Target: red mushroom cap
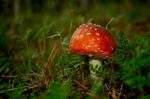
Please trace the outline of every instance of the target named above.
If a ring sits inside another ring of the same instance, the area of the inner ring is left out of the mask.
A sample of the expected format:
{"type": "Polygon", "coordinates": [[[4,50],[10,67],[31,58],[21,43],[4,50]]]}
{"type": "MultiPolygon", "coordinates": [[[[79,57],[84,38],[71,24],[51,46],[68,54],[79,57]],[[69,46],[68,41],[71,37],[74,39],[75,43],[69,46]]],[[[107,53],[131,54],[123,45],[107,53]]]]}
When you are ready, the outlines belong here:
{"type": "Polygon", "coordinates": [[[76,29],[71,39],[70,44],[69,46],[71,51],[74,53],[80,53],[84,55],[88,55],[90,54],[102,57],[103,58],[107,58],[111,57],[111,56],[114,52],[116,45],[115,39],[113,38],[107,30],[103,28],[98,25],[93,24],[91,23],[87,23],[89,24],[84,24],[80,25],[80,27],[76,29]]]}

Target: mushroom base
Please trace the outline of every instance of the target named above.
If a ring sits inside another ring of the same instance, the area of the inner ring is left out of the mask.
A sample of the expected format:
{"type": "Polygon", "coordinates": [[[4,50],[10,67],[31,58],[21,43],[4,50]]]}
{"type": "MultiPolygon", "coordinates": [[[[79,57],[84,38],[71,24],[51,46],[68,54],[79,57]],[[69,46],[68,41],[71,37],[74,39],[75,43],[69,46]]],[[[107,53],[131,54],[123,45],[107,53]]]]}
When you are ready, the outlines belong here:
{"type": "Polygon", "coordinates": [[[104,77],[103,79],[103,77],[99,77],[97,74],[97,72],[102,72],[103,68],[102,70],[102,62],[96,59],[92,59],[89,61],[90,73],[91,79],[95,81],[100,83],[101,85],[103,82],[104,77]]]}

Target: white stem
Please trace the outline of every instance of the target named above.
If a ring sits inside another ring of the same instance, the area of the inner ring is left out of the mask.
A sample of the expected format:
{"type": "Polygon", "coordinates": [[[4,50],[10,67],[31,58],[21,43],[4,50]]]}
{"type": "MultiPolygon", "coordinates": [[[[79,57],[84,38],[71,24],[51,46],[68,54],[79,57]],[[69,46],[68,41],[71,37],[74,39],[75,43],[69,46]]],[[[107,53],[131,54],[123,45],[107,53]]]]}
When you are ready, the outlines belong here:
{"type": "Polygon", "coordinates": [[[103,82],[103,77],[98,77],[96,73],[98,70],[98,72],[102,72],[102,62],[98,60],[94,59],[93,59],[89,61],[90,69],[90,74],[92,79],[99,82],[101,85],[103,82]]]}

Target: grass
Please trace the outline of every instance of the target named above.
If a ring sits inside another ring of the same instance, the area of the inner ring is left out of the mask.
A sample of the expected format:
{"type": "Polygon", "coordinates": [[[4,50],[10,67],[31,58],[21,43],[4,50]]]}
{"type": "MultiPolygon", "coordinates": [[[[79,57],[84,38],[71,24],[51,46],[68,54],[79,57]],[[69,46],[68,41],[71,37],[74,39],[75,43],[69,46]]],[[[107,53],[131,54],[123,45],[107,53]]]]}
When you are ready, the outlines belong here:
{"type": "Polygon", "coordinates": [[[150,52],[149,43],[150,32],[149,29],[149,20],[150,16],[148,12],[148,9],[143,6],[138,7],[124,4],[122,7],[117,4],[94,4],[96,5],[83,15],[79,12],[77,7],[72,7],[64,8],[60,14],[56,15],[45,13],[45,12],[32,14],[23,13],[18,23],[14,23],[13,17],[4,18],[4,19],[0,24],[0,44],[1,48],[0,55],[0,66],[1,64],[0,73],[0,98],[11,98],[18,99],[25,98],[42,99],[40,98],[49,99],[65,99],[69,98],[74,99],[86,98],[88,99],[92,98],[99,99],[111,98],[116,99],[116,97],[119,99],[136,98],[140,98],[147,99],[150,97],[149,90],[150,84],[147,82],[150,82],[150,70],[149,72],[150,64],[149,66],[150,59],[149,50],[150,52]],[[117,40],[117,45],[116,52],[110,60],[103,60],[104,70],[102,74],[99,74],[105,78],[103,86],[99,86],[93,82],[90,78],[88,62],[88,57],[80,55],[71,53],[68,47],[69,41],[72,34],[76,27],[83,23],[85,23],[92,20],[93,23],[100,24],[105,27],[109,21],[113,16],[114,20],[108,25],[108,29],[117,40]],[[127,7],[126,11],[125,12],[124,7],[127,7]]]}

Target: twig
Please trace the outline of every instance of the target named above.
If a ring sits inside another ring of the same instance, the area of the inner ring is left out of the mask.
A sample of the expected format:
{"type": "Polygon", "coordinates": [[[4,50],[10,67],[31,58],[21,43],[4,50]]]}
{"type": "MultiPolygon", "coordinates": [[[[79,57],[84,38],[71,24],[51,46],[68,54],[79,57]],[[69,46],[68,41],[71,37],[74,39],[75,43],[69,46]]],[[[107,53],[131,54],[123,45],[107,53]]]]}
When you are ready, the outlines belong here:
{"type": "Polygon", "coordinates": [[[120,93],[119,91],[118,99],[120,99],[121,93],[122,95],[123,84],[121,84],[120,93]]]}
{"type": "Polygon", "coordinates": [[[112,90],[112,94],[111,95],[113,99],[118,99],[117,94],[116,96],[116,91],[113,85],[112,90]]]}
{"type": "Polygon", "coordinates": [[[41,76],[35,73],[30,73],[32,74],[26,74],[22,75],[24,74],[18,75],[1,75],[0,78],[15,78],[21,76],[19,77],[26,76],[41,76]]]}
{"type": "Polygon", "coordinates": [[[74,83],[78,85],[83,89],[89,91],[87,87],[80,83],[76,80],[73,80],[74,83]]]}
{"type": "Polygon", "coordinates": [[[92,99],[100,99],[100,96],[96,95],[91,93],[88,88],[76,80],[74,80],[72,81],[83,89],[87,91],[88,92],[84,93],[92,97],[92,99]]]}
{"type": "Polygon", "coordinates": [[[106,83],[105,86],[108,92],[108,94],[111,94],[110,90],[107,85],[106,83]]]}
{"type": "Polygon", "coordinates": [[[26,91],[30,89],[39,88],[41,87],[38,85],[34,86],[30,86],[24,89],[24,91],[26,91]]]}
{"type": "Polygon", "coordinates": [[[48,86],[50,85],[48,84],[50,84],[54,74],[54,72],[53,74],[54,70],[53,66],[51,66],[53,63],[58,50],[57,51],[57,46],[55,43],[55,45],[52,49],[47,61],[43,64],[41,72],[42,76],[44,80],[45,85],[48,86]],[[47,73],[45,72],[49,71],[49,72],[48,76],[47,73]]]}
{"type": "Polygon", "coordinates": [[[114,17],[112,17],[106,25],[106,29],[108,29],[108,25],[114,20],[114,17]]]}
{"type": "Polygon", "coordinates": [[[0,76],[0,78],[14,78],[18,76],[15,75],[4,75],[0,76]]]}
{"type": "Polygon", "coordinates": [[[37,85],[33,85],[35,86],[26,86],[17,88],[13,88],[6,90],[1,90],[0,93],[3,93],[16,90],[21,89],[23,89],[23,91],[26,91],[30,89],[39,88],[41,86],[37,85]]]}

